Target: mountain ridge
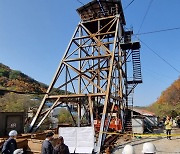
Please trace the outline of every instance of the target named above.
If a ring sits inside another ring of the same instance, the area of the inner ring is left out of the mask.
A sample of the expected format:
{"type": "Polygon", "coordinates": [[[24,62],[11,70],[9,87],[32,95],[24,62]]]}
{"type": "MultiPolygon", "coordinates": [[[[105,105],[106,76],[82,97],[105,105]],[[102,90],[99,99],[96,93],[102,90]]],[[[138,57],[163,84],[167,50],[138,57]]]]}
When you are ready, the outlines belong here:
{"type": "Polygon", "coordinates": [[[48,86],[43,83],[40,82],[17,70],[14,70],[9,67],[8,66],[1,63],[0,64],[0,88],[5,90],[9,90],[22,92],[41,93],[45,93],[48,87],[48,86]]]}

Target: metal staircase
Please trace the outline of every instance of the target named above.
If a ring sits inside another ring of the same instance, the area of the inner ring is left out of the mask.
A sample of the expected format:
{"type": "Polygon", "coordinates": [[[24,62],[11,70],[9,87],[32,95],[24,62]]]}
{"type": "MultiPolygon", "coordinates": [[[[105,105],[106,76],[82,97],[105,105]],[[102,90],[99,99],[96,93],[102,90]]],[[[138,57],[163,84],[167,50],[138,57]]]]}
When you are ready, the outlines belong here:
{"type": "Polygon", "coordinates": [[[142,83],[141,67],[140,58],[140,50],[133,50],[132,52],[132,56],[133,70],[133,80],[129,81],[126,82],[129,84],[137,84],[142,83]]]}
{"type": "Polygon", "coordinates": [[[125,131],[126,133],[130,132],[128,133],[132,132],[132,123],[131,110],[127,110],[126,112],[125,123],[125,127],[124,125],[125,131]]]}
{"type": "Polygon", "coordinates": [[[140,58],[140,50],[138,49],[135,50],[132,51],[132,56],[133,72],[133,80],[127,81],[127,86],[128,90],[127,93],[128,98],[127,99],[128,105],[132,105],[134,104],[130,102],[133,101],[132,98],[133,97],[132,94],[133,91],[136,86],[140,83],[142,83],[141,67],[140,58]]]}
{"type": "Polygon", "coordinates": [[[140,58],[140,50],[133,50],[132,55],[133,69],[133,79],[134,83],[142,83],[141,67],[140,58]]]}
{"type": "Polygon", "coordinates": [[[126,114],[125,125],[125,131],[127,132],[131,132],[132,130],[132,118],[133,114],[132,116],[133,110],[132,112],[133,108],[133,96],[134,88],[140,83],[142,83],[141,67],[140,58],[140,51],[138,48],[134,50],[132,50],[132,56],[133,72],[133,79],[128,81],[127,82],[127,101],[128,111],[126,112],[127,116],[126,114]]]}

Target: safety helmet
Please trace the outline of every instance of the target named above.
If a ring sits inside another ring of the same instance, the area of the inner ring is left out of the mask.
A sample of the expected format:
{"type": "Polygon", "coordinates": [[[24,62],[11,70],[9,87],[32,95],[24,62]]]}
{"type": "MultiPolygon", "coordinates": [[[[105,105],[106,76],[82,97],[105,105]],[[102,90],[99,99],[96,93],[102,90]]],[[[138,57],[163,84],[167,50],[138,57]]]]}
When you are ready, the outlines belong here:
{"type": "Polygon", "coordinates": [[[23,154],[23,149],[17,149],[12,153],[15,154],[23,154]]]}
{"type": "Polygon", "coordinates": [[[17,136],[17,131],[15,130],[13,130],[9,132],[9,136],[12,137],[13,136],[17,136]]]}
{"type": "Polygon", "coordinates": [[[132,146],[128,144],[128,145],[125,146],[122,152],[122,154],[135,154],[133,147],[134,146],[132,146]]]}
{"type": "Polygon", "coordinates": [[[155,154],[156,152],[156,148],[154,144],[150,142],[146,143],[143,144],[143,148],[142,153],[154,153],[155,154]]]}

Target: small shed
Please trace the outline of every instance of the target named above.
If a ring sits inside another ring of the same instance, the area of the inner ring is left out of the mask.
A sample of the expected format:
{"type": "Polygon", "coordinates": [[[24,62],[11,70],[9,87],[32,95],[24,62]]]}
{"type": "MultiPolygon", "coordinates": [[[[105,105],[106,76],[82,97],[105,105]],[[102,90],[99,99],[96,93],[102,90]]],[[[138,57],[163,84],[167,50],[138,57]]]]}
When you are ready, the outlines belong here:
{"type": "Polygon", "coordinates": [[[134,108],[133,111],[140,114],[142,116],[144,116],[144,120],[147,124],[148,123],[149,126],[153,127],[157,127],[158,123],[158,118],[155,114],[155,113],[148,111],[144,109],[142,109],[134,108]]]}
{"type": "Polygon", "coordinates": [[[144,118],[141,116],[136,116],[132,117],[132,132],[134,133],[143,134],[144,132],[144,118]]]}

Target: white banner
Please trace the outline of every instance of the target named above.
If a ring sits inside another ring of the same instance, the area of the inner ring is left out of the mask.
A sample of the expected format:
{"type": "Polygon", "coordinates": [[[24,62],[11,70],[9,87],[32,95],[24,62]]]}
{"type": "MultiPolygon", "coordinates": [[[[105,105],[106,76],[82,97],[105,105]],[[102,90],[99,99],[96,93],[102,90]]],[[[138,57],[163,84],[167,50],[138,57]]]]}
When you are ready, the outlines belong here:
{"type": "Polygon", "coordinates": [[[94,131],[93,127],[61,127],[63,128],[59,128],[59,136],[62,136],[64,139],[64,143],[69,147],[70,153],[92,153],[92,152],[94,148],[94,131]]]}

